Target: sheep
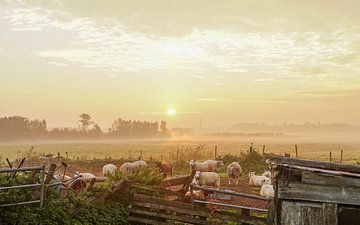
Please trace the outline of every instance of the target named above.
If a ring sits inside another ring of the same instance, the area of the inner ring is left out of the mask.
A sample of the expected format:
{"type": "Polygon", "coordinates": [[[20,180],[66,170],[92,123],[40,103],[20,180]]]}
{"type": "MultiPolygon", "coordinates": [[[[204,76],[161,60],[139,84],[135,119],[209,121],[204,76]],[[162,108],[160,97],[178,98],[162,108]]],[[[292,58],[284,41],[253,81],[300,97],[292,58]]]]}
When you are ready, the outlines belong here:
{"type": "Polygon", "coordinates": [[[65,182],[71,179],[69,176],[62,174],[54,174],[53,176],[56,181],[61,182],[65,182]]]}
{"type": "Polygon", "coordinates": [[[260,195],[265,197],[268,198],[273,198],[274,196],[274,190],[273,185],[272,185],[270,180],[267,180],[262,186],[260,191],[260,195]]]}
{"type": "MultiPolygon", "coordinates": [[[[193,190],[193,199],[198,200],[205,200],[205,195],[203,191],[201,190],[193,190]]],[[[191,192],[189,191],[187,191],[184,196],[184,201],[190,203],[191,201],[191,192]]]]}
{"type": "Polygon", "coordinates": [[[132,165],[130,162],[126,162],[124,163],[123,163],[119,169],[119,171],[123,172],[124,173],[130,173],[131,171],[131,166],[132,168],[131,164],[132,165]]]}
{"type": "Polygon", "coordinates": [[[238,180],[240,176],[242,173],[242,169],[238,162],[232,162],[232,163],[228,165],[227,169],[227,173],[229,178],[229,185],[231,185],[231,179],[235,185],[238,185],[238,180]]]}
{"type": "Polygon", "coordinates": [[[170,175],[171,179],[172,177],[172,167],[171,163],[165,162],[156,162],[156,166],[163,174],[165,178],[168,175],[170,175]]]}
{"type": "Polygon", "coordinates": [[[217,173],[213,172],[203,172],[197,171],[194,177],[195,179],[196,184],[200,185],[201,186],[212,186],[216,188],[219,188],[220,186],[220,177],[217,173]]]}
{"type": "Polygon", "coordinates": [[[90,173],[85,173],[75,172],[74,175],[74,177],[79,176],[83,179],[85,180],[89,180],[89,182],[92,178],[96,178],[96,176],[94,174],[90,173]]]}
{"type": "Polygon", "coordinates": [[[117,167],[115,165],[111,164],[106,164],[105,166],[104,164],[102,171],[102,175],[106,177],[106,176],[115,174],[115,172],[117,169],[117,167]]]}
{"type": "Polygon", "coordinates": [[[142,168],[147,166],[147,163],[146,162],[142,160],[140,160],[130,163],[131,162],[126,162],[118,169],[122,172],[126,173],[130,173],[136,171],[137,169],[142,168]]]}
{"type": "Polygon", "coordinates": [[[250,179],[249,180],[249,184],[253,186],[256,186],[261,187],[267,180],[271,180],[270,179],[264,176],[259,176],[255,175],[255,172],[253,171],[251,171],[249,175],[250,179]]]}
{"type": "Polygon", "coordinates": [[[267,177],[271,179],[271,171],[267,170],[265,171],[263,171],[265,172],[261,175],[267,177]]]}
{"type": "Polygon", "coordinates": [[[139,161],[132,162],[131,166],[131,170],[134,171],[144,167],[147,167],[147,163],[146,162],[142,160],[137,160],[139,161]]]}
{"type": "Polygon", "coordinates": [[[221,167],[224,165],[223,161],[211,160],[207,160],[203,162],[196,162],[195,160],[191,160],[189,161],[190,167],[190,171],[195,170],[195,171],[206,172],[215,172],[219,171],[220,167],[221,167]]]}

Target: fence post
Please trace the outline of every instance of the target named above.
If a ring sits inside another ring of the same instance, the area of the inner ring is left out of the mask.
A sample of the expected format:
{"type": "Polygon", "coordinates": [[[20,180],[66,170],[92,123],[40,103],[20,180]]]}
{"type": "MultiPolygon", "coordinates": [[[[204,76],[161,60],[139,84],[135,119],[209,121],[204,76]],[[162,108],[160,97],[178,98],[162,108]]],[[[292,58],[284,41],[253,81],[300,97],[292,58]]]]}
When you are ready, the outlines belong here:
{"type": "Polygon", "coordinates": [[[330,151],[329,155],[330,159],[330,163],[332,163],[332,152],[330,151]]]}
{"type": "Polygon", "coordinates": [[[214,153],[215,161],[217,157],[217,145],[215,145],[214,153]]]}
{"type": "MultiPolygon", "coordinates": [[[[41,185],[40,200],[40,208],[44,207],[43,206],[44,197],[44,193],[45,177],[45,165],[43,165],[41,171],[41,185]]],[[[53,163],[52,165],[54,165],[53,163]]]]}
{"type": "Polygon", "coordinates": [[[298,158],[298,148],[297,144],[295,144],[295,148],[296,158],[298,158]]]}
{"type": "Polygon", "coordinates": [[[55,172],[56,166],[56,164],[51,164],[49,169],[48,173],[44,182],[45,184],[49,184],[55,172]]]}
{"type": "Polygon", "coordinates": [[[262,151],[264,157],[265,151],[265,145],[263,145],[263,150],[262,151]]]}
{"type": "Polygon", "coordinates": [[[251,143],[249,151],[250,151],[251,154],[253,151],[253,143],[251,143]]]}
{"type": "Polygon", "coordinates": [[[340,163],[344,162],[343,161],[343,150],[341,150],[341,152],[340,163]]]}

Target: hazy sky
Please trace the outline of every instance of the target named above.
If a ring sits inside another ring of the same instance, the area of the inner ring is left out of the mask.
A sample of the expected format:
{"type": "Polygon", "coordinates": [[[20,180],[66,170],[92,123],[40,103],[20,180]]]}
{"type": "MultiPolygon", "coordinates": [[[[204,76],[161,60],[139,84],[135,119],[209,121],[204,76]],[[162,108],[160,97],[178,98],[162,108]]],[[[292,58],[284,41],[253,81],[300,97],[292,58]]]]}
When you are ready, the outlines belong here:
{"type": "Polygon", "coordinates": [[[340,122],[360,124],[360,0],[293,0],[196,0],[93,1],[56,0],[32,1],[0,0],[0,116],[11,115],[23,115],[32,118],[46,118],[50,127],[59,126],[76,126],[79,113],[88,112],[103,128],[107,128],[113,120],[120,117],[126,119],[167,120],[170,126],[198,127],[201,117],[205,127],[216,126],[255,121],[272,123],[295,122],[340,122]],[[176,115],[167,115],[166,111],[171,108],[176,110],[176,115]]]}

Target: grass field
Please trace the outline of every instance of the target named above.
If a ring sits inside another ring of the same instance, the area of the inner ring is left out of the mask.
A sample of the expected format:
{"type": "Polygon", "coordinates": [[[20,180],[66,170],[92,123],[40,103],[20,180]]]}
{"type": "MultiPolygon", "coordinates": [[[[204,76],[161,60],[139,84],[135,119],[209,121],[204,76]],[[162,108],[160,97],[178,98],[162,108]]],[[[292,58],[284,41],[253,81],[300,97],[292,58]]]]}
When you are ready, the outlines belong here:
{"type": "MultiPolygon", "coordinates": [[[[201,142],[189,141],[185,142],[171,141],[148,141],[144,142],[68,142],[21,144],[0,144],[0,162],[4,162],[6,158],[13,160],[19,157],[33,146],[36,153],[45,154],[51,153],[55,155],[59,152],[61,156],[66,157],[66,151],[70,159],[79,159],[83,160],[98,159],[107,159],[111,157],[113,159],[137,159],[142,153],[142,158],[146,160],[152,158],[157,159],[170,160],[176,158],[177,152],[179,152],[177,157],[186,160],[191,158],[204,159],[214,158],[214,150],[217,145],[217,154],[220,155],[228,154],[237,155],[248,150],[250,143],[246,142],[217,142],[205,141],[201,142]]],[[[339,161],[341,149],[344,149],[343,162],[352,163],[360,162],[360,144],[298,144],[299,158],[327,161],[329,160],[329,152],[332,151],[333,161],[339,161]]],[[[295,155],[294,144],[278,144],[266,143],[265,152],[269,153],[282,154],[286,152],[295,155]]],[[[254,148],[260,153],[262,153],[263,143],[254,143],[254,148]]]]}

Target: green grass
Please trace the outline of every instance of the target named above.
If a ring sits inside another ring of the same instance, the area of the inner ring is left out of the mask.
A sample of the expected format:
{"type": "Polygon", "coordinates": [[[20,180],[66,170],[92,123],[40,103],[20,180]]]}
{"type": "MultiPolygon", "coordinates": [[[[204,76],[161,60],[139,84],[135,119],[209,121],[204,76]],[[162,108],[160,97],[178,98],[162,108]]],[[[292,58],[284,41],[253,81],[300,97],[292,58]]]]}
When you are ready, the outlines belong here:
{"type": "MultiPolygon", "coordinates": [[[[5,161],[6,157],[12,161],[20,157],[22,153],[28,151],[32,145],[37,153],[44,154],[51,153],[55,155],[59,152],[65,158],[67,152],[70,159],[92,160],[93,159],[118,159],[122,158],[132,160],[137,159],[140,155],[142,150],[142,155],[143,159],[147,160],[152,158],[162,160],[172,160],[176,159],[177,148],[179,151],[179,159],[188,160],[193,158],[200,159],[207,159],[214,158],[214,149],[216,144],[218,147],[218,155],[232,154],[237,156],[247,151],[249,147],[249,143],[239,142],[181,142],[172,141],[152,142],[78,142],[50,143],[18,144],[0,144],[0,163],[5,161]],[[202,146],[198,148],[200,143],[202,146]]],[[[340,157],[340,150],[343,149],[344,151],[343,161],[349,163],[357,163],[360,159],[360,144],[298,144],[300,158],[325,161],[329,160],[329,151],[331,151],[335,161],[338,161],[340,157]]],[[[266,144],[266,153],[282,154],[285,152],[295,155],[293,144],[266,144]]],[[[254,146],[259,153],[262,153],[262,143],[257,143],[254,146]]]]}

